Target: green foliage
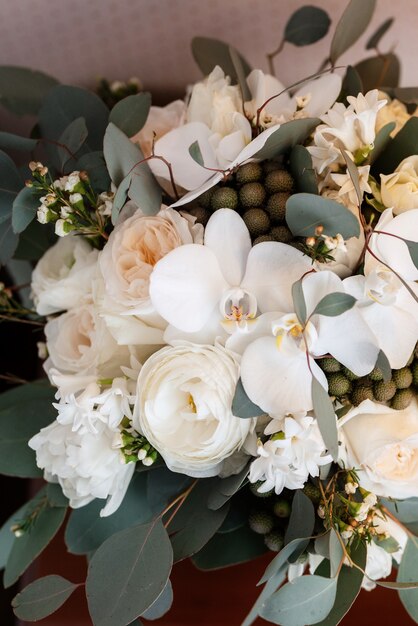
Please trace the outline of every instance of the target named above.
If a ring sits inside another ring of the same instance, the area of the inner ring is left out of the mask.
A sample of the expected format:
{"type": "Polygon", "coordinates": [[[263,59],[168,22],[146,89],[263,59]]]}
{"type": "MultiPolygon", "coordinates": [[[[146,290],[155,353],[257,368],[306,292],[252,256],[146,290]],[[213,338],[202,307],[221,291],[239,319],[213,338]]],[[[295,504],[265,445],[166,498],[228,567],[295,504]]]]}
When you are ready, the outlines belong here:
{"type": "Polygon", "coordinates": [[[28,447],[28,440],[41,429],[51,423],[55,417],[56,412],[52,405],[54,398],[54,389],[47,384],[41,383],[29,383],[1,394],[0,399],[0,472],[6,475],[24,477],[37,477],[43,474],[36,464],[35,452],[28,447]]]}
{"type": "Polygon", "coordinates": [[[388,18],[378,28],[369,39],[366,45],[366,50],[372,49],[377,47],[379,43],[382,38],[390,28],[394,22],[394,18],[388,18]]]}
{"type": "MultiPolygon", "coordinates": [[[[204,75],[210,74],[214,67],[219,65],[226,75],[230,77],[233,84],[239,84],[239,78],[236,67],[236,58],[231,58],[231,46],[217,39],[204,37],[195,37],[192,41],[192,53],[195,60],[204,75]]],[[[246,77],[251,72],[251,68],[247,61],[236,51],[235,52],[240,60],[240,64],[243,73],[246,77]]]]}
{"type": "Polygon", "coordinates": [[[396,123],[394,122],[390,122],[380,129],[375,138],[374,147],[369,157],[369,161],[372,165],[376,161],[385,150],[388,145],[391,141],[390,133],[395,129],[396,123]]]}
{"type": "Polygon", "coordinates": [[[289,163],[292,176],[295,182],[295,187],[298,192],[301,192],[313,194],[318,194],[318,186],[315,171],[312,162],[312,158],[308,150],[302,145],[297,144],[293,148],[290,154],[289,163]]]}
{"type": "Polygon", "coordinates": [[[138,524],[147,522],[151,519],[152,514],[146,498],[146,473],[136,473],[132,479],[126,494],[120,506],[112,515],[105,517],[100,517],[100,511],[104,505],[104,500],[97,499],[82,508],[73,510],[70,517],[66,528],[65,539],[69,552],[76,554],[87,554],[96,550],[110,537],[114,534],[138,524]]]}
{"type": "Polygon", "coordinates": [[[217,478],[213,487],[210,491],[207,502],[208,507],[215,510],[220,508],[236,493],[240,490],[246,480],[249,470],[248,464],[237,474],[235,474],[223,479],[217,478]]]}
{"type": "Polygon", "coordinates": [[[313,408],[322,437],[326,446],[334,461],[338,460],[338,435],[336,419],[334,408],[331,400],[328,394],[319,381],[313,375],[312,380],[312,394],[313,408]]]}
{"type": "Polygon", "coordinates": [[[0,265],[5,264],[13,255],[16,249],[18,241],[18,237],[14,233],[12,227],[12,207],[15,199],[23,184],[21,177],[14,163],[8,155],[0,150],[0,265]]]}
{"type": "MultiPolygon", "coordinates": [[[[27,152],[33,151],[38,143],[36,139],[29,138],[17,135],[8,132],[0,131],[0,149],[13,150],[27,152]]],[[[1,67],[0,70],[1,73],[1,67]]]]}
{"type": "Polygon", "coordinates": [[[393,139],[388,142],[384,151],[376,161],[373,166],[373,172],[381,174],[389,174],[393,172],[402,160],[411,155],[418,154],[418,118],[411,117],[393,139]]]}
{"type": "Polygon", "coordinates": [[[55,243],[57,238],[52,224],[43,225],[35,220],[32,220],[28,227],[20,235],[16,250],[13,257],[16,259],[31,261],[37,261],[44,253],[49,248],[55,243]]]}
{"type": "Polygon", "coordinates": [[[105,159],[102,151],[95,151],[81,156],[76,165],[76,169],[81,170],[86,170],[88,173],[91,186],[96,193],[100,193],[110,189],[111,181],[106,165],[105,159]]]}
{"type": "Polygon", "coordinates": [[[407,245],[409,253],[414,264],[417,269],[418,269],[418,243],[414,241],[406,240],[404,238],[404,243],[407,245]]]}
{"type": "Polygon", "coordinates": [[[114,106],[109,116],[109,123],[110,121],[129,137],[132,137],[142,129],[147,119],[151,105],[151,94],[147,92],[142,92],[138,94],[130,95],[123,99],[114,106]]]}
{"type": "Polygon", "coordinates": [[[303,290],[302,279],[300,279],[292,284],[292,296],[294,308],[296,314],[298,319],[301,324],[305,324],[307,317],[307,312],[306,303],[303,290]]]}
{"type": "Polygon", "coordinates": [[[160,618],[166,614],[170,610],[173,600],[173,591],[172,586],[170,580],[168,580],[166,586],[162,592],[155,601],[142,615],[145,619],[150,620],[156,620],[160,618]]]}
{"type": "Polygon", "coordinates": [[[315,231],[318,226],[323,226],[323,234],[329,236],[333,237],[340,233],[345,240],[353,236],[358,237],[360,233],[360,228],[358,220],[347,208],[333,200],[326,199],[316,195],[304,193],[299,193],[291,196],[286,203],[286,220],[288,225],[294,236],[308,237],[315,235],[315,231]]]}
{"type": "Polygon", "coordinates": [[[171,570],[173,557],[171,545],[167,534],[160,520],[156,520],[148,524],[131,527],[113,535],[102,544],[90,561],[86,585],[86,591],[90,614],[95,626],[125,626],[152,606],[166,586],[171,570]]]}
{"type": "Polygon", "coordinates": [[[252,156],[257,159],[262,160],[275,158],[285,153],[299,144],[303,142],[320,122],[318,118],[307,118],[289,121],[283,124],[274,132],[270,135],[261,149],[252,156]]]}
{"type": "Polygon", "coordinates": [[[26,510],[28,506],[28,503],[26,503],[9,517],[0,529],[0,569],[4,569],[16,538],[14,533],[12,527],[23,519],[24,519],[26,510]]]}
{"type": "Polygon", "coordinates": [[[263,537],[254,533],[247,525],[234,531],[226,533],[216,533],[213,537],[192,559],[193,563],[201,570],[213,570],[249,561],[263,554],[267,551],[263,537]]]}
{"type": "Polygon", "coordinates": [[[189,153],[193,160],[201,166],[203,167],[204,165],[204,161],[200,148],[199,143],[197,140],[191,144],[189,148],[189,153]]]}
{"type": "Polygon", "coordinates": [[[309,542],[309,538],[305,537],[303,538],[296,538],[286,544],[282,549],[272,560],[267,567],[262,577],[258,583],[260,585],[268,581],[279,573],[285,567],[287,572],[287,565],[288,561],[295,553],[299,556],[306,548],[309,542]]]}
{"type": "Polygon", "coordinates": [[[347,171],[350,177],[357,195],[358,204],[359,208],[362,204],[363,194],[360,187],[360,179],[358,170],[355,164],[347,152],[343,149],[341,149],[342,154],[347,166],[347,171]]]}
{"type": "Polygon", "coordinates": [[[39,579],[28,585],[24,590],[17,594],[13,600],[12,604],[15,614],[19,619],[27,621],[36,621],[44,618],[53,613],[65,603],[78,586],[60,576],[51,575],[39,579]]]}
{"type": "MultiPolygon", "coordinates": [[[[313,533],[315,521],[315,511],[311,500],[304,494],[302,490],[297,490],[293,498],[291,513],[285,535],[285,545],[292,543],[295,540],[309,538],[313,533]]],[[[295,562],[303,550],[300,546],[293,550],[292,554],[288,557],[291,562],[295,562]]]]}
{"type": "Polygon", "coordinates": [[[75,161],[74,156],[82,147],[86,141],[88,136],[88,131],[84,117],[78,117],[71,122],[63,131],[59,139],[59,146],[57,146],[57,150],[61,172],[65,171],[70,172],[74,170],[75,166],[75,161]]]}
{"type": "MultiPolygon", "coordinates": [[[[141,209],[146,215],[153,215],[161,208],[161,191],[150,170],[147,162],[144,162],[144,157],[139,147],[132,143],[125,134],[111,122],[107,128],[104,140],[104,155],[111,178],[115,185],[123,189],[129,196],[141,209]]],[[[115,198],[116,209],[111,217],[114,224],[123,203],[117,203],[115,198]]]]}
{"type": "Polygon", "coordinates": [[[190,486],[192,479],[186,475],[170,471],[167,467],[164,466],[153,469],[146,473],[147,479],[145,493],[148,505],[153,514],[157,514],[161,513],[167,505],[168,505],[181,493],[190,486]]]}
{"type": "Polygon", "coordinates": [[[250,400],[247,395],[242,384],[241,379],[239,379],[237,383],[235,392],[232,404],[232,413],[236,416],[244,419],[257,417],[265,413],[264,411],[250,400]]]}
{"type": "Polygon", "coordinates": [[[12,226],[14,233],[18,234],[24,231],[31,222],[35,218],[37,210],[40,205],[39,194],[35,193],[33,189],[25,186],[17,195],[13,201],[12,210],[12,226]]]}
{"type": "Polygon", "coordinates": [[[341,292],[336,292],[325,295],[316,306],[311,315],[317,314],[332,317],[341,315],[353,307],[356,301],[354,297],[348,294],[341,292]]]}
{"type": "Polygon", "coordinates": [[[250,611],[240,626],[251,626],[259,615],[259,612],[265,601],[279,588],[286,578],[287,572],[287,566],[282,566],[280,570],[273,575],[271,577],[267,582],[250,611]]]}
{"type": "MultiPolygon", "coordinates": [[[[406,583],[418,581],[418,538],[411,536],[408,540],[398,572],[397,581],[400,583],[406,583]]],[[[414,589],[409,590],[400,590],[399,593],[402,603],[413,620],[418,621],[418,590],[414,589]]]]}
{"type": "Polygon", "coordinates": [[[314,6],[303,6],[292,14],[287,23],[285,28],[284,39],[288,42],[298,46],[304,46],[315,43],[324,37],[328,32],[331,22],[330,18],[324,10],[314,6]]]}
{"type": "Polygon", "coordinates": [[[387,509],[398,519],[416,534],[418,534],[418,497],[410,498],[406,500],[382,500],[387,509]]]}
{"type": "Polygon", "coordinates": [[[341,94],[344,99],[348,96],[356,96],[361,92],[363,93],[363,87],[361,79],[356,69],[352,66],[348,64],[345,76],[343,80],[341,94]]]}
{"type": "Polygon", "coordinates": [[[36,115],[45,97],[52,88],[58,84],[57,80],[41,72],[22,67],[12,66],[0,66],[0,103],[11,112],[20,115],[36,115]]]}
{"type": "Polygon", "coordinates": [[[361,36],[366,29],[372,17],[375,8],[376,0],[351,0],[344,11],[336,27],[331,44],[330,57],[331,63],[335,66],[337,59],[352,46],[361,36]]]}
{"type": "Polygon", "coordinates": [[[23,512],[24,518],[27,522],[28,527],[19,521],[17,522],[23,530],[22,535],[15,538],[6,563],[4,575],[4,586],[8,587],[14,584],[32,562],[45,548],[55,535],[64,521],[66,513],[66,507],[60,506],[53,506],[48,500],[46,489],[44,487],[31,501],[27,503],[23,512]]]}
{"type": "Polygon", "coordinates": [[[398,87],[400,76],[400,63],[398,57],[393,53],[389,53],[384,55],[369,58],[362,61],[355,65],[355,68],[361,78],[364,92],[377,88],[398,87]]]}

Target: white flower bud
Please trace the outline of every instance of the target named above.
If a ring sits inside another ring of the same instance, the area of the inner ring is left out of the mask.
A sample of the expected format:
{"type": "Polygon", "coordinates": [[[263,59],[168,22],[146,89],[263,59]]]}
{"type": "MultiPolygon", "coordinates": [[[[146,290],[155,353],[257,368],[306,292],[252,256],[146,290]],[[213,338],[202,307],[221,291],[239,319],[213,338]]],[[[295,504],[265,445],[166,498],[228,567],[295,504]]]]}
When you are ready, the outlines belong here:
{"type": "Polygon", "coordinates": [[[140,461],[144,461],[147,457],[148,451],[144,449],[140,449],[137,454],[139,462],[140,461]]]}
{"type": "Polygon", "coordinates": [[[69,175],[67,180],[64,185],[64,190],[66,191],[73,192],[74,189],[78,183],[80,183],[79,171],[74,171],[69,175]]]}
{"type": "Polygon", "coordinates": [[[71,229],[72,228],[68,228],[69,224],[63,219],[58,219],[56,223],[55,224],[55,234],[60,237],[63,237],[67,235],[71,229]]]}
{"type": "Polygon", "coordinates": [[[354,482],[347,482],[345,485],[345,490],[346,494],[354,494],[356,491],[358,487],[358,484],[354,482]]]}
{"type": "Polygon", "coordinates": [[[37,219],[39,223],[44,224],[48,223],[50,221],[49,216],[50,218],[50,212],[48,208],[48,207],[43,204],[38,208],[37,213],[37,219]]]}
{"type": "Polygon", "coordinates": [[[46,359],[48,355],[47,347],[45,342],[37,342],[38,358],[42,360],[46,359]]]}
{"type": "Polygon", "coordinates": [[[148,456],[142,461],[145,466],[150,466],[154,463],[154,459],[153,458],[148,456]]]}
{"type": "Polygon", "coordinates": [[[81,194],[79,193],[74,193],[76,194],[71,194],[69,198],[70,203],[75,205],[81,202],[82,204],[83,202],[83,198],[81,194]]]}

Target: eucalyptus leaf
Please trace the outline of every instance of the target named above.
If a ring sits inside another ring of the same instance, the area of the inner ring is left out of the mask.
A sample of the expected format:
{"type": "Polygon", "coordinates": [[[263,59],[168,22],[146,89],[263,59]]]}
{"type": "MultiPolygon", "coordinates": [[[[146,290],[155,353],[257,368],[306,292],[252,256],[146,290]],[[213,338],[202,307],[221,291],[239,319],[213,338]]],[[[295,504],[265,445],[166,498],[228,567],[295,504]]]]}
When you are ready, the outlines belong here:
{"type": "Polygon", "coordinates": [[[155,620],[159,619],[165,615],[170,609],[172,605],[173,601],[173,591],[172,586],[170,580],[168,580],[166,585],[162,592],[154,602],[142,615],[145,619],[150,620],[155,620]]]}
{"type": "MultiPolygon", "coordinates": [[[[288,563],[289,558],[296,553],[299,555],[305,550],[309,542],[309,538],[296,538],[286,544],[272,560],[267,567],[261,579],[257,584],[260,585],[264,583],[280,572],[284,566],[288,563]]],[[[286,570],[287,572],[287,565],[286,570]]]]}
{"type": "Polygon", "coordinates": [[[149,508],[155,514],[161,513],[167,505],[171,503],[174,499],[177,496],[190,486],[192,479],[188,476],[170,471],[167,467],[163,466],[147,473],[147,478],[145,494],[149,508]]]}
{"type": "Polygon", "coordinates": [[[234,47],[229,46],[229,53],[235,72],[237,78],[237,82],[240,88],[243,101],[251,101],[252,95],[246,80],[247,73],[246,72],[247,67],[244,67],[244,62],[242,57],[234,47]]]}
{"type": "Polygon", "coordinates": [[[257,417],[265,413],[261,408],[253,403],[248,397],[246,393],[242,384],[241,379],[239,379],[237,383],[235,392],[234,397],[232,403],[232,412],[234,416],[239,417],[245,419],[257,417]]]}
{"type": "Polygon", "coordinates": [[[60,168],[63,172],[65,167],[69,162],[75,167],[75,155],[81,148],[87,139],[88,135],[88,130],[84,117],[79,117],[70,122],[61,135],[58,142],[60,144],[57,148],[58,155],[60,162],[60,168]]]}
{"type": "Polygon", "coordinates": [[[404,239],[404,241],[408,248],[409,253],[414,264],[417,269],[418,269],[418,242],[408,240],[404,239]]]}
{"type": "Polygon", "coordinates": [[[391,500],[385,499],[381,501],[385,506],[399,521],[408,526],[418,521],[418,497],[414,497],[406,500],[391,500]]]}
{"type": "Polygon", "coordinates": [[[349,310],[354,306],[356,299],[349,294],[341,292],[336,292],[325,295],[316,306],[311,315],[315,314],[334,317],[342,314],[349,310]]]}
{"type": "Polygon", "coordinates": [[[396,127],[396,122],[390,122],[382,127],[376,135],[374,143],[374,147],[369,157],[369,161],[372,165],[376,161],[385,150],[391,141],[391,133],[396,127]]]}
{"type": "MultiPolygon", "coordinates": [[[[315,522],[315,511],[311,500],[304,494],[302,490],[297,490],[292,501],[292,507],[288,525],[286,530],[284,539],[285,545],[289,544],[295,540],[302,539],[307,539],[312,535],[315,522]]],[[[289,557],[290,562],[295,562],[303,550],[300,545],[289,557]]]]}
{"type": "Polygon", "coordinates": [[[17,539],[12,529],[13,525],[25,518],[25,513],[29,503],[27,502],[9,517],[0,529],[0,569],[4,569],[11,551],[13,544],[17,539]]]}
{"type": "Polygon", "coordinates": [[[102,151],[95,151],[81,156],[78,161],[76,167],[79,170],[83,170],[87,171],[92,188],[98,193],[106,191],[110,189],[111,181],[106,165],[103,153],[102,151]]]}
{"type": "Polygon", "coordinates": [[[9,219],[11,215],[13,202],[17,194],[21,189],[23,185],[23,181],[12,159],[5,153],[0,150],[0,224],[9,219]]]}
{"type": "MultiPolygon", "coordinates": [[[[35,139],[25,137],[17,135],[8,132],[0,131],[0,149],[6,149],[27,152],[33,151],[37,145],[38,141],[35,139]]],[[[1,67],[0,70],[1,73],[1,67]]]]}
{"type": "Polygon", "coordinates": [[[389,174],[393,172],[402,160],[411,155],[418,154],[418,118],[412,116],[397,134],[388,144],[383,152],[373,165],[373,171],[382,174],[389,174]]]}
{"type": "Polygon", "coordinates": [[[264,587],[250,611],[240,626],[251,626],[256,619],[258,618],[260,609],[265,602],[280,586],[286,578],[287,574],[287,567],[284,566],[276,572],[267,582],[264,587]]]}
{"type": "MultiPolygon", "coordinates": [[[[231,46],[217,39],[205,37],[195,37],[192,41],[192,54],[197,64],[205,76],[210,74],[217,65],[221,67],[226,76],[230,76],[232,84],[238,84],[239,80],[234,61],[231,57],[231,46]]],[[[239,58],[243,73],[246,77],[251,72],[251,68],[247,61],[236,51],[239,58]]]]}
{"type": "Polygon", "coordinates": [[[39,194],[35,193],[33,188],[25,187],[17,194],[13,202],[12,209],[12,223],[13,231],[18,234],[25,230],[35,217],[40,204],[40,199],[39,194]]]}
{"type": "Polygon", "coordinates": [[[75,590],[79,586],[59,576],[51,575],[36,580],[23,589],[24,590],[16,595],[12,602],[15,614],[19,619],[27,621],[36,621],[45,618],[53,613],[62,606],[75,590]]]}
{"type": "Polygon", "coordinates": [[[377,48],[379,43],[382,38],[390,28],[394,22],[394,18],[392,17],[385,20],[373,34],[369,39],[366,44],[366,50],[377,48]]]}
{"type": "Polygon", "coordinates": [[[332,64],[335,65],[338,58],[352,46],[361,36],[366,29],[372,17],[375,8],[376,0],[351,0],[344,11],[335,29],[334,35],[331,43],[330,58],[332,64]]]}
{"type": "Polygon", "coordinates": [[[101,499],[96,499],[88,505],[72,511],[65,532],[65,539],[68,550],[74,554],[87,554],[96,550],[110,537],[116,533],[140,523],[148,522],[152,517],[152,513],[146,499],[146,484],[147,478],[146,474],[135,473],[131,481],[126,494],[120,506],[112,515],[105,517],[100,517],[100,510],[104,507],[105,501],[101,499]]]}
{"type": "Polygon", "coordinates": [[[273,623],[283,626],[307,626],[315,624],[326,617],[330,612],[335,602],[337,586],[337,579],[333,578],[330,579],[314,575],[305,575],[298,578],[290,583],[288,583],[266,600],[260,612],[261,617],[273,623]]]}
{"type": "Polygon", "coordinates": [[[203,167],[204,166],[204,162],[202,154],[200,148],[199,143],[197,140],[191,144],[189,148],[189,153],[193,160],[201,166],[203,167]]]}
{"type": "Polygon", "coordinates": [[[13,113],[20,115],[36,115],[45,97],[52,88],[59,83],[56,79],[41,72],[22,67],[12,66],[0,66],[0,104],[13,113]]]}
{"type": "MultiPolygon", "coordinates": [[[[406,583],[418,580],[418,546],[416,541],[409,539],[404,550],[401,562],[398,571],[397,581],[400,583],[406,583]]],[[[398,592],[403,605],[413,620],[418,621],[418,590],[402,590],[398,592]]]]}
{"type": "Polygon", "coordinates": [[[320,196],[306,193],[293,194],[287,201],[286,206],[286,221],[294,236],[306,237],[315,235],[315,231],[318,226],[323,226],[323,234],[333,237],[340,233],[344,239],[348,239],[353,236],[358,237],[360,233],[360,227],[357,217],[345,207],[336,201],[327,199],[320,196]]]}
{"type": "Polygon", "coordinates": [[[318,380],[313,375],[312,380],[312,394],[313,408],[323,440],[334,461],[338,460],[338,435],[336,419],[334,408],[331,400],[327,392],[318,380]]]}
{"type": "Polygon", "coordinates": [[[226,478],[218,478],[215,484],[209,493],[207,503],[208,507],[215,510],[221,508],[243,485],[247,478],[249,471],[248,464],[238,474],[234,474],[226,478]]]}
{"type": "Polygon", "coordinates": [[[148,116],[151,105],[151,94],[147,92],[140,92],[142,93],[127,96],[115,105],[111,111],[108,120],[114,124],[129,137],[136,135],[144,126],[148,116]]]}
{"type": "Polygon", "coordinates": [[[307,317],[307,312],[306,303],[303,290],[303,282],[301,278],[292,285],[292,297],[294,309],[300,323],[305,324],[307,317]]]}
{"type": "Polygon", "coordinates": [[[289,160],[290,170],[295,183],[296,192],[302,192],[314,194],[318,194],[318,186],[315,171],[312,162],[312,158],[308,150],[303,145],[295,145],[291,151],[289,160]]]}
{"type": "MultiPolygon", "coordinates": [[[[19,238],[17,234],[13,232],[11,217],[9,217],[4,221],[0,221],[0,267],[6,265],[8,261],[12,258],[18,246],[19,238]]],[[[1,460],[0,463],[1,466],[1,460]]]]}
{"type": "Polygon", "coordinates": [[[284,35],[285,40],[297,46],[304,46],[315,43],[324,37],[328,32],[331,22],[329,16],[323,9],[313,6],[303,6],[292,14],[286,25],[284,35]]]}
{"type": "Polygon", "coordinates": [[[392,375],[391,366],[389,361],[385,353],[380,349],[377,359],[376,363],[376,367],[380,369],[383,375],[384,382],[391,380],[392,375]]]}
{"type": "MultiPolygon", "coordinates": [[[[349,610],[357,597],[360,591],[363,578],[363,573],[357,568],[344,565],[341,570],[338,578],[336,599],[333,608],[327,617],[317,624],[317,626],[337,626],[349,610]]],[[[352,545],[350,555],[351,559],[362,569],[364,570],[366,562],[367,548],[362,542],[352,545]]]]}
{"type": "Polygon", "coordinates": [[[363,194],[360,187],[360,179],[358,170],[355,164],[351,158],[345,150],[341,149],[342,154],[347,166],[347,169],[357,195],[358,205],[360,207],[362,203],[363,198],[363,194]]]}
{"type": "Polygon", "coordinates": [[[37,467],[35,452],[28,447],[28,440],[42,428],[50,424],[56,416],[56,411],[52,405],[54,401],[54,389],[45,383],[28,383],[3,393],[0,397],[0,472],[6,475],[24,477],[38,477],[42,475],[42,471],[37,467]]]}
{"type": "Polygon", "coordinates": [[[86,583],[86,592],[90,614],[95,626],[125,626],[149,609],[162,593],[167,584],[172,565],[172,550],[168,536],[160,520],[156,520],[148,524],[130,527],[113,535],[99,547],[90,561],[86,583]]]}
{"type": "Polygon", "coordinates": [[[4,573],[4,586],[9,587],[14,584],[32,562],[42,552],[58,531],[64,521],[66,513],[66,507],[51,507],[48,503],[45,489],[42,489],[29,504],[25,511],[26,516],[36,510],[38,510],[35,520],[32,524],[30,530],[26,532],[14,542],[8,558],[4,573]]]}
{"type": "Polygon", "coordinates": [[[52,224],[41,224],[34,219],[25,230],[20,235],[17,247],[14,253],[14,258],[17,259],[29,261],[34,261],[39,260],[44,253],[56,242],[57,238],[54,232],[54,228],[52,224]]]}
{"type": "Polygon", "coordinates": [[[345,76],[343,80],[341,92],[345,98],[348,96],[352,96],[357,97],[359,93],[363,93],[363,85],[359,74],[356,69],[352,65],[348,65],[345,76]]]}
{"type": "Polygon", "coordinates": [[[400,62],[397,56],[392,52],[387,54],[365,59],[355,65],[355,68],[361,78],[364,91],[366,92],[373,89],[386,89],[390,87],[394,88],[398,86],[400,78],[400,62]]]}
{"type": "Polygon", "coordinates": [[[254,533],[247,525],[232,532],[226,533],[216,533],[208,543],[196,554],[191,559],[198,569],[205,570],[214,570],[245,562],[250,561],[267,552],[263,537],[254,533]]]}
{"type": "Polygon", "coordinates": [[[290,121],[280,125],[278,129],[269,136],[264,145],[258,152],[253,155],[256,159],[260,160],[271,159],[283,154],[298,144],[303,143],[306,139],[320,122],[319,118],[304,118],[290,121]]]}
{"type": "Polygon", "coordinates": [[[341,543],[342,540],[338,538],[337,534],[334,528],[331,528],[329,535],[329,544],[330,566],[330,575],[333,579],[337,574],[340,568],[344,555],[343,549],[341,543]]]}
{"type": "Polygon", "coordinates": [[[61,486],[57,483],[47,483],[46,488],[46,496],[48,500],[48,504],[53,507],[68,507],[69,502],[68,498],[64,494],[61,486]]]}

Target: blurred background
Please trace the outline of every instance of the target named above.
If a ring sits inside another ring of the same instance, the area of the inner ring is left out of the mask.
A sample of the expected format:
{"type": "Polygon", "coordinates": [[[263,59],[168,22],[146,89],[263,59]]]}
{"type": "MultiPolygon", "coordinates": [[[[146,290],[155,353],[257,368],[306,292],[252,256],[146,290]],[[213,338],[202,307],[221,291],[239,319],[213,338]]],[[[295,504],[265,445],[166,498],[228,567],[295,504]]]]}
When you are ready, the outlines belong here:
{"type": "MultiPolygon", "coordinates": [[[[286,86],[315,72],[327,56],[334,27],[347,4],[345,0],[174,0],[0,0],[0,65],[21,65],[44,71],[65,83],[94,88],[101,77],[112,82],[138,76],[145,90],[151,90],[155,104],[163,104],[184,94],[186,86],[200,78],[201,74],[192,57],[189,44],[193,36],[200,35],[222,39],[237,47],[253,66],[268,71],[266,55],[277,47],[289,16],[299,7],[310,4],[323,8],[329,13],[332,23],[328,36],[312,46],[300,49],[287,43],[275,62],[276,75],[286,86]]],[[[254,585],[267,561],[262,558],[254,563],[212,573],[196,573],[190,562],[176,566],[174,578],[175,604],[170,616],[154,623],[167,626],[238,626],[258,592],[254,585]]],[[[377,7],[371,25],[355,47],[340,59],[340,65],[352,64],[375,53],[364,50],[367,39],[386,18],[395,17],[395,23],[379,44],[382,54],[395,49],[402,62],[400,85],[413,86],[418,84],[417,58],[418,54],[418,0],[377,0],[377,7]]],[[[0,370],[30,380],[37,377],[36,340],[30,327],[0,324],[0,370]]],[[[343,626],[388,626],[396,622],[400,626],[412,624],[398,600],[396,593],[381,589],[369,594],[363,592],[355,608],[343,622],[343,626]]],[[[77,582],[84,577],[84,560],[65,554],[62,537],[58,537],[32,570],[32,577],[49,573],[62,573],[77,582]]],[[[41,622],[42,626],[90,626],[81,592],[77,592],[71,602],[54,616],[41,622]]],[[[0,523],[26,499],[29,486],[23,482],[0,477],[1,500],[0,523]]],[[[15,118],[0,107],[0,130],[11,130],[23,134],[29,130],[32,122],[25,118],[15,118]]],[[[0,626],[16,626],[9,605],[16,588],[0,594],[0,626]]],[[[10,386],[0,380],[0,391],[10,386]]],[[[9,281],[3,272],[0,280],[9,281]]]]}

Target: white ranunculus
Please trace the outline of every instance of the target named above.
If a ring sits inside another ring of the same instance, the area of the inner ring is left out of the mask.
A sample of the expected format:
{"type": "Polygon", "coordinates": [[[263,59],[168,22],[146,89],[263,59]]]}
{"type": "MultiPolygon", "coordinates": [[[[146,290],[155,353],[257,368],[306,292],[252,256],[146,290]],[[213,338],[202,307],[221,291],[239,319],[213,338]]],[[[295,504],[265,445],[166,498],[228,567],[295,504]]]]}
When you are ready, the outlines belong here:
{"type": "Polygon", "coordinates": [[[47,315],[72,308],[79,305],[83,299],[91,290],[91,283],[96,270],[98,251],[91,248],[85,239],[71,235],[61,239],[54,245],[41,257],[32,274],[32,295],[38,315],[47,315]]]}
{"type": "Polygon", "coordinates": [[[87,302],[51,320],[45,325],[45,332],[49,357],[44,365],[46,371],[52,368],[56,368],[62,373],[70,373],[84,375],[92,374],[102,378],[121,376],[120,366],[129,364],[129,349],[125,346],[119,346],[108,330],[104,321],[100,316],[96,305],[91,302],[87,302]]]}
{"type": "Polygon", "coordinates": [[[186,105],[182,100],[177,100],[164,107],[155,106],[151,106],[146,122],[143,128],[135,135],[131,139],[134,143],[138,143],[142,151],[145,158],[149,157],[152,153],[152,149],[154,142],[161,138],[169,131],[182,125],[185,121],[186,105]]]}
{"type": "Polygon", "coordinates": [[[347,452],[347,466],[358,469],[360,484],[369,491],[381,496],[401,499],[418,496],[418,404],[415,398],[408,408],[401,410],[395,410],[381,404],[366,400],[349,411],[339,422],[340,433],[343,437],[347,452]]]}
{"type": "Polygon", "coordinates": [[[156,345],[163,345],[163,331],[166,324],[156,312],[149,298],[149,280],[155,264],[169,252],[182,245],[202,241],[203,229],[191,216],[185,217],[179,214],[176,210],[163,207],[156,216],[146,216],[139,211],[115,227],[99,256],[99,265],[104,281],[104,291],[101,311],[110,331],[120,344],[125,345],[143,344],[156,345]]]}
{"type": "Polygon", "coordinates": [[[171,470],[196,477],[207,477],[219,474],[226,459],[243,447],[245,441],[255,426],[255,419],[242,419],[233,415],[231,407],[239,374],[239,365],[233,353],[219,346],[206,346],[184,343],[171,347],[165,347],[149,358],[141,369],[138,379],[137,400],[134,410],[134,427],[143,434],[161,455],[171,470]]]}
{"type": "Polygon", "coordinates": [[[55,422],[44,428],[29,441],[29,446],[36,451],[37,466],[44,470],[44,480],[59,483],[72,508],[82,507],[96,498],[108,498],[106,505],[101,512],[101,516],[111,515],[119,506],[124,497],[135,468],[135,463],[126,464],[120,450],[113,448],[116,431],[102,421],[96,421],[95,432],[82,429],[74,431],[71,423],[65,424],[55,422]]]}
{"type": "Polygon", "coordinates": [[[381,182],[381,195],[384,206],[388,208],[393,208],[393,211],[396,215],[412,209],[418,209],[418,155],[412,155],[403,160],[397,167],[393,173],[388,175],[380,174],[381,182]]]}
{"type": "Polygon", "coordinates": [[[385,264],[391,269],[399,274],[406,281],[418,281],[418,269],[413,262],[406,244],[402,239],[413,241],[418,243],[418,209],[411,209],[394,217],[392,209],[386,209],[381,215],[379,220],[370,238],[369,243],[370,252],[367,251],[365,257],[365,275],[369,274],[373,270],[385,264]]]}

